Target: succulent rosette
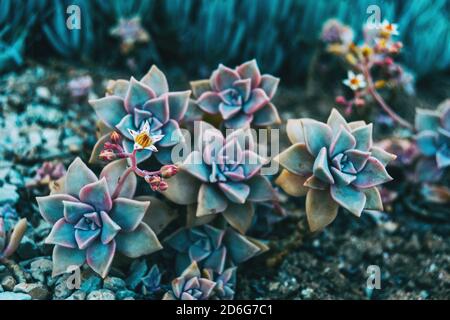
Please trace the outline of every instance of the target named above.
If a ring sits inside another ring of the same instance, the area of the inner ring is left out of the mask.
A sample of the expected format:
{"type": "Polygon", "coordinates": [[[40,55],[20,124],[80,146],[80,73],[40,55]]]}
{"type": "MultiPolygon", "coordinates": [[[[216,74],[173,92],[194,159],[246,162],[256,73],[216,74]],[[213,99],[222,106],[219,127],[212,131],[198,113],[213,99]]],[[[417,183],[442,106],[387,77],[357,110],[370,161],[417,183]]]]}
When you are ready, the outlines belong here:
{"type": "Polygon", "coordinates": [[[171,282],[172,289],[163,295],[163,300],[208,300],[212,296],[216,283],[208,278],[202,277],[200,270],[196,262],[193,262],[189,267],[184,270],[180,277],[178,277],[171,282]]]}
{"type": "Polygon", "coordinates": [[[444,102],[435,110],[417,109],[415,122],[415,126],[417,131],[416,140],[419,150],[424,156],[436,159],[435,160],[435,165],[425,170],[433,170],[431,171],[441,170],[450,166],[450,99],[444,102]]]}
{"type": "MultiPolygon", "coordinates": [[[[132,153],[134,145],[134,138],[130,132],[141,132],[146,122],[150,123],[150,136],[158,136],[163,135],[162,139],[155,144],[158,150],[155,155],[159,162],[165,164],[171,163],[171,149],[181,141],[182,137],[178,122],[183,118],[189,104],[190,91],[170,92],[166,77],[156,66],[152,66],[148,73],[139,81],[132,77],[130,81],[124,80],[112,81],[108,87],[107,94],[104,98],[90,101],[99,118],[109,129],[119,131],[124,138],[122,143],[126,152],[132,153]]],[[[138,163],[148,159],[154,152],[146,149],[138,151],[137,156],[138,163]]],[[[93,154],[98,154],[107,140],[109,135],[101,137],[94,148],[93,154]]]]}
{"type": "Polygon", "coordinates": [[[197,140],[195,144],[200,148],[191,152],[179,166],[179,173],[167,181],[169,187],[163,194],[170,200],[178,204],[191,206],[188,210],[188,214],[194,216],[193,220],[196,225],[209,222],[220,213],[231,226],[243,233],[250,227],[254,213],[253,203],[266,201],[274,199],[274,191],[268,179],[261,174],[261,167],[268,161],[255,152],[256,146],[250,129],[241,129],[235,130],[225,138],[220,131],[205,122],[200,122],[198,127],[197,140]]]}
{"type": "Polygon", "coordinates": [[[236,278],[236,273],[237,267],[233,267],[225,270],[219,274],[210,269],[204,269],[203,271],[207,278],[215,282],[215,286],[213,292],[211,296],[211,300],[233,300],[235,294],[236,278]]]}
{"type": "Polygon", "coordinates": [[[337,110],[333,109],[326,124],[312,119],[303,119],[289,120],[287,124],[287,131],[289,138],[293,145],[278,155],[275,159],[284,169],[275,182],[290,195],[297,196],[306,195],[306,211],[308,223],[312,231],[321,230],[335,219],[339,205],[359,217],[363,210],[383,210],[380,194],[376,186],[392,180],[385,168],[388,162],[392,161],[396,156],[372,145],[372,124],[367,124],[363,121],[359,121],[347,123],[337,110]]]}
{"type": "Polygon", "coordinates": [[[202,268],[207,268],[217,273],[223,274],[225,267],[235,266],[267,250],[267,246],[259,241],[240,234],[230,228],[224,230],[213,227],[209,225],[204,225],[188,229],[184,228],[180,229],[168,237],[164,242],[177,251],[176,262],[176,268],[177,272],[181,272],[193,262],[197,262],[198,266],[202,268]]]}
{"type": "Polygon", "coordinates": [[[53,252],[53,277],[68,271],[69,267],[82,265],[86,262],[96,273],[103,277],[107,275],[116,252],[120,252],[126,256],[133,258],[152,253],[162,248],[155,234],[149,226],[141,222],[151,202],[132,200],[136,186],[136,178],[133,174],[128,176],[116,198],[111,197],[115,190],[120,176],[126,168],[126,160],[121,160],[110,163],[103,170],[100,175],[100,179],[78,158],[72,162],[67,171],[64,182],[64,192],[37,198],[40,212],[44,219],[53,225],[51,232],[46,239],[46,243],[55,245],[53,252]]]}
{"type": "Polygon", "coordinates": [[[278,89],[279,78],[267,74],[261,75],[256,60],[251,60],[232,69],[221,64],[212,74],[209,80],[202,80],[191,82],[191,86],[197,101],[198,106],[205,112],[209,114],[220,114],[226,128],[242,128],[250,125],[259,126],[267,126],[281,122],[276,107],[270,102],[278,89]]]}

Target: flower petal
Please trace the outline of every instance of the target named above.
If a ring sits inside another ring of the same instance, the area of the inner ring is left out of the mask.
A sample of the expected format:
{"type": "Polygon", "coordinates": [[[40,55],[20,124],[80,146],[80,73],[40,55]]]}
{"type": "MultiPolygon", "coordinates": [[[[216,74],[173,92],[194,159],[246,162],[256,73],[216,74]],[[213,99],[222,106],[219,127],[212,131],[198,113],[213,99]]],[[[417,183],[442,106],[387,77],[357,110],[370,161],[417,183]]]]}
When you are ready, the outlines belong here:
{"type": "Polygon", "coordinates": [[[296,196],[297,197],[306,195],[308,188],[303,186],[308,177],[299,175],[292,173],[285,169],[283,169],[280,175],[274,182],[279,186],[288,194],[292,196],[296,196]]]}
{"type": "Polygon", "coordinates": [[[98,241],[91,245],[86,251],[86,261],[89,266],[98,274],[103,278],[107,276],[115,254],[116,248],[116,243],[114,240],[105,245],[99,241],[98,241]]]}
{"type": "Polygon", "coordinates": [[[206,91],[208,92],[205,92],[198,98],[197,103],[200,108],[205,112],[211,114],[217,114],[219,111],[219,106],[222,101],[222,100],[219,93],[210,91],[206,91]]]}
{"type": "MultiPolygon", "coordinates": [[[[107,183],[109,192],[111,195],[114,193],[120,179],[125,170],[128,168],[127,161],[126,159],[121,159],[112,162],[106,165],[103,169],[100,174],[100,178],[105,178],[107,183]]],[[[123,184],[120,192],[117,197],[129,198],[133,197],[136,189],[137,181],[136,174],[132,173],[127,176],[126,180],[123,184]]]]}
{"type": "Polygon", "coordinates": [[[357,178],[352,184],[358,188],[369,188],[374,186],[379,185],[392,180],[393,179],[387,172],[385,168],[382,163],[378,160],[372,157],[370,157],[367,162],[364,168],[357,174],[357,178]]]}
{"type": "Polygon", "coordinates": [[[321,149],[324,147],[328,148],[330,146],[332,135],[330,127],[325,124],[315,120],[311,119],[302,119],[302,122],[304,130],[304,135],[307,148],[310,154],[314,156],[317,156],[321,149]]]}
{"type": "Polygon", "coordinates": [[[256,126],[267,126],[275,124],[280,124],[281,122],[278,112],[275,106],[271,103],[267,103],[265,106],[256,112],[254,114],[253,124],[256,126]]]}
{"type": "Polygon", "coordinates": [[[83,187],[80,191],[80,200],[85,203],[89,204],[95,207],[97,211],[104,211],[108,212],[112,207],[112,202],[110,194],[108,189],[108,185],[104,176],[102,179],[96,182],[87,185],[83,187]]]}
{"type": "Polygon", "coordinates": [[[331,198],[329,190],[324,191],[320,190],[310,189],[307,194],[306,199],[306,210],[307,220],[311,231],[313,232],[321,230],[331,223],[336,218],[339,206],[335,201],[331,198]]]}
{"type": "Polygon", "coordinates": [[[103,121],[107,125],[112,128],[119,123],[122,118],[128,114],[124,106],[124,100],[116,96],[108,96],[103,98],[95,100],[90,100],[89,103],[94,109],[99,119],[103,121]]]}
{"type": "Polygon", "coordinates": [[[240,182],[233,182],[229,181],[231,182],[223,182],[225,183],[219,182],[218,185],[219,187],[224,193],[228,199],[236,203],[241,203],[241,204],[245,203],[246,200],[250,193],[250,188],[247,184],[240,182]]]}
{"type": "Polygon", "coordinates": [[[328,160],[327,151],[326,147],[323,147],[320,151],[315,160],[313,168],[313,172],[314,176],[326,183],[333,184],[334,184],[334,181],[333,176],[330,171],[328,164],[328,160]]]}
{"type": "Polygon", "coordinates": [[[114,238],[121,229],[121,228],[117,223],[113,221],[109,215],[103,211],[100,214],[103,223],[101,231],[101,243],[106,244],[113,240],[114,238]]]}
{"type": "Polygon", "coordinates": [[[44,219],[48,222],[52,224],[56,223],[58,220],[64,217],[64,201],[78,202],[79,200],[69,195],[63,194],[54,194],[49,196],[41,197],[36,197],[40,213],[44,219]]]}
{"type": "Polygon", "coordinates": [[[280,79],[275,77],[271,75],[265,74],[266,75],[262,75],[261,80],[260,86],[265,92],[269,98],[270,99],[272,99],[276,92],[280,81],[280,79]]]}
{"type": "Polygon", "coordinates": [[[223,91],[223,90],[231,88],[234,82],[240,79],[239,75],[236,71],[221,64],[220,64],[218,68],[213,73],[211,77],[211,83],[213,87],[216,91],[223,91]]]}
{"type": "Polygon", "coordinates": [[[359,217],[365,206],[366,200],[366,195],[361,191],[356,189],[350,185],[346,186],[342,185],[332,185],[330,189],[332,198],[340,205],[355,215],[359,217]]]}
{"type": "Polygon", "coordinates": [[[244,204],[239,204],[231,202],[228,205],[227,209],[223,212],[223,216],[230,225],[237,230],[242,234],[246,232],[250,226],[253,220],[254,212],[254,208],[252,203],[248,202],[244,204]]]}
{"type": "Polygon", "coordinates": [[[191,93],[190,89],[186,91],[172,92],[171,92],[167,94],[168,98],[169,110],[170,119],[173,119],[179,122],[180,121],[182,120],[187,110],[189,104],[189,100],[191,93]]]}
{"type": "Polygon", "coordinates": [[[70,195],[75,197],[79,197],[80,190],[86,185],[94,182],[98,181],[96,176],[84,163],[78,156],[69,166],[66,174],[66,178],[65,189],[66,193],[70,195]]]}
{"type": "Polygon", "coordinates": [[[256,60],[252,60],[244,63],[237,67],[236,69],[241,78],[244,79],[250,78],[252,81],[252,88],[255,88],[259,86],[261,81],[261,74],[258,66],[256,60]]]}
{"type": "Polygon", "coordinates": [[[198,203],[196,213],[196,217],[202,217],[207,215],[216,214],[224,211],[228,204],[227,199],[220,193],[215,185],[205,183],[201,185],[198,194],[198,203]]]}
{"type": "Polygon", "coordinates": [[[109,214],[112,220],[116,223],[126,232],[134,231],[138,226],[141,222],[150,204],[150,201],[139,201],[123,198],[118,198],[113,201],[113,206],[109,214]]]}
{"type": "Polygon", "coordinates": [[[51,232],[45,240],[45,243],[59,245],[68,248],[76,248],[77,244],[75,238],[75,233],[74,226],[67,222],[62,218],[56,222],[52,228],[51,232]]]}
{"type": "Polygon", "coordinates": [[[56,245],[53,250],[52,258],[53,264],[52,273],[52,277],[55,277],[63,273],[71,271],[73,267],[79,267],[85,263],[86,257],[86,252],[83,250],[67,248],[60,246],[56,245]]]}
{"type": "Polygon", "coordinates": [[[87,204],[81,202],[67,201],[63,200],[64,212],[64,216],[65,220],[71,224],[75,224],[82,218],[84,214],[96,211],[93,207],[87,204]]]}
{"type": "Polygon", "coordinates": [[[372,124],[370,124],[354,129],[352,132],[353,137],[356,139],[356,144],[355,149],[357,149],[363,151],[369,151],[372,147],[372,134],[373,128],[372,124]]]}
{"type": "Polygon", "coordinates": [[[127,256],[131,258],[136,258],[141,256],[150,254],[154,252],[163,249],[155,234],[145,223],[141,223],[134,231],[128,233],[124,232],[120,232],[116,237],[115,240],[117,244],[117,249],[122,253],[127,256]]]}
{"type": "Polygon", "coordinates": [[[252,90],[250,97],[244,104],[243,107],[243,111],[248,114],[252,114],[256,112],[265,106],[270,100],[270,99],[262,89],[258,88],[252,90]]]}
{"type": "Polygon", "coordinates": [[[169,91],[167,80],[163,72],[156,67],[157,66],[153,65],[148,72],[141,80],[141,82],[145,84],[153,90],[157,97],[169,91]]]}

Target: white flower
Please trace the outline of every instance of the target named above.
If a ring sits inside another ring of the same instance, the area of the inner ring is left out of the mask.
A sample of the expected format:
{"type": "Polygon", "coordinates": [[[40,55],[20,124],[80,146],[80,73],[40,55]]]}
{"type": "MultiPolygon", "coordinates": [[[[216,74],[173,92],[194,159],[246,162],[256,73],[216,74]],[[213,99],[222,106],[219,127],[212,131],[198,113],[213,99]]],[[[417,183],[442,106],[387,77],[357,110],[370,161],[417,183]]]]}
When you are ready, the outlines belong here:
{"type": "Polygon", "coordinates": [[[384,20],[381,26],[383,32],[390,35],[399,35],[398,29],[398,25],[396,24],[391,23],[387,20],[384,20]]]}
{"type": "Polygon", "coordinates": [[[354,91],[361,89],[366,87],[366,83],[362,74],[359,74],[355,75],[354,72],[350,71],[348,71],[348,78],[344,80],[343,79],[343,83],[349,87],[354,91]]]}
{"type": "Polygon", "coordinates": [[[144,124],[144,125],[140,131],[139,132],[133,131],[135,130],[128,129],[128,131],[131,135],[133,137],[134,143],[134,150],[144,150],[142,149],[150,150],[154,152],[157,152],[158,150],[154,144],[155,143],[161,140],[164,136],[165,135],[153,135],[153,137],[150,133],[150,126],[147,120],[144,124]]]}

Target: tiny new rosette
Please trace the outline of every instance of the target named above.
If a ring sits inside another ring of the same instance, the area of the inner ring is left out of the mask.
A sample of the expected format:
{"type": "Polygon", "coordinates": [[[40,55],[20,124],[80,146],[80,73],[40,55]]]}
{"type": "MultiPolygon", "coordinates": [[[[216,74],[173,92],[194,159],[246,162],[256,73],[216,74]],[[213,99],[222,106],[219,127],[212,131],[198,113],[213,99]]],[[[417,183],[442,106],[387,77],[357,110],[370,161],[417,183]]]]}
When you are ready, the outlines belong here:
{"type": "Polygon", "coordinates": [[[275,182],[287,193],[293,196],[301,196],[306,195],[306,210],[307,218],[311,231],[321,230],[334,220],[340,206],[359,217],[363,210],[383,210],[380,194],[376,186],[392,180],[385,168],[388,162],[392,161],[396,156],[372,145],[372,124],[367,124],[363,121],[359,121],[347,123],[337,110],[333,109],[326,124],[312,119],[303,119],[289,120],[287,124],[287,132],[290,140],[293,145],[278,155],[275,159],[284,169],[275,182]]]}

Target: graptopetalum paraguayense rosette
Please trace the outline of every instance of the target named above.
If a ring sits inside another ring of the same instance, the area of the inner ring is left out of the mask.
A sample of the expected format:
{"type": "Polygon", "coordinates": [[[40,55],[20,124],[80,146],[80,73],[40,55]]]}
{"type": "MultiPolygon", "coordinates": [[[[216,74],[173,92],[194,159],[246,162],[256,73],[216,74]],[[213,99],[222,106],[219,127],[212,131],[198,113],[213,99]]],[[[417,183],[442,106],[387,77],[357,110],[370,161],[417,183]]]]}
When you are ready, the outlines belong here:
{"type": "Polygon", "coordinates": [[[69,267],[82,265],[86,262],[94,271],[103,277],[107,275],[114,257],[117,250],[126,256],[133,258],[152,253],[162,248],[155,234],[149,226],[141,221],[150,205],[150,201],[139,201],[130,199],[134,194],[136,186],[136,178],[133,174],[128,176],[116,198],[110,198],[116,188],[120,176],[126,168],[125,160],[116,161],[107,165],[100,174],[100,180],[80,159],[76,158],[68,168],[64,183],[64,193],[52,194],[48,196],[37,198],[40,212],[44,219],[53,225],[51,232],[47,238],[46,243],[55,245],[53,252],[53,276],[66,272],[69,267]]]}
{"type": "Polygon", "coordinates": [[[279,79],[267,74],[261,75],[256,60],[252,60],[232,69],[221,64],[212,74],[209,80],[201,80],[191,82],[191,86],[198,105],[203,111],[209,114],[220,114],[226,128],[242,128],[250,125],[259,126],[267,126],[281,122],[276,108],[271,101],[277,90],[279,79]]]}
{"type": "Polygon", "coordinates": [[[221,213],[229,224],[243,234],[250,226],[254,213],[253,203],[274,200],[274,191],[268,179],[261,175],[261,167],[268,161],[255,152],[256,148],[254,138],[250,129],[241,129],[235,130],[225,138],[221,132],[206,122],[199,122],[196,145],[201,149],[192,151],[180,165],[177,175],[168,180],[168,189],[163,193],[169,200],[182,205],[188,205],[188,216],[195,216],[194,224],[200,224],[209,222],[221,213]]]}
{"type": "MultiPolygon", "coordinates": [[[[164,135],[162,139],[155,144],[158,150],[155,154],[158,161],[163,164],[171,164],[171,153],[173,146],[180,142],[182,136],[179,127],[179,122],[183,117],[188,106],[190,91],[170,92],[165,75],[155,66],[152,66],[148,73],[139,81],[132,77],[130,81],[124,80],[112,81],[107,90],[107,95],[103,98],[90,101],[100,120],[112,130],[117,130],[124,137],[123,144],[125,151],[129,153],[133,152],[134,140],[130,131],[140,132],[148,121],[151,136],[164,135]]],[[[96,159],[104,144],[108,139],[108,135],[104,135],[99,140],[94,148],[92,159],[96,159]]],[[[138,164],[153,155],[151,150],[143,150],[137,153],[138,164]]]]}
{"type": "Polygon", "coordinates": [[[333,109],[326,123],[310,119],[289,120],[287,124],[287,131],[289,138],[293,145],[278,155],[275,159],[284,169],[275,182],[289,194],[295,196],[301,196],[306,194],[306,212],[309,225],[312,231],[321,230],[335,219],[340,205],[359,217],[363,210],[383,210],[380,194],[376,186],[392,180],[385,168],[386,164],[397,156],[372,146],[372,124],[367,124],[363,121],[359,121],[347,123],[337,110],[333,109]]]}
{"type": "MultiPolygon", "coordinates": [[[[418,133],[415,138],[420,152],[426,157],[432,158],[434,160],[432,161],[423,160],[417,167],[428,172],[427,176],[436,178],[431,180],[438,180],[442,174],[443,170],[444,169],[450,166],[450,98],[441,104],[436,110],[417,109],[416,113],[415,126],[418,133]]],[[[425,175],[419,172],[420,177],[425,175]]]]}
{"type": "Polygon", "coordinates": [[[227,267],[234,267],[267,250],[267,246],[258,240],[242,235],[230,228],[224,230],[216,228],[207,224],[198,227],[190,228],[183,228],[175,232],[163,241],[177,252],[176,261],[176,270],[179,274],[194,261],[202,268],[210,269],[218,274],[222,274],[227,267]]]}

